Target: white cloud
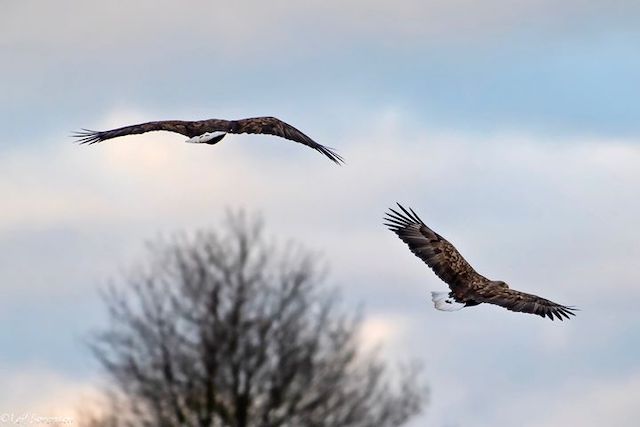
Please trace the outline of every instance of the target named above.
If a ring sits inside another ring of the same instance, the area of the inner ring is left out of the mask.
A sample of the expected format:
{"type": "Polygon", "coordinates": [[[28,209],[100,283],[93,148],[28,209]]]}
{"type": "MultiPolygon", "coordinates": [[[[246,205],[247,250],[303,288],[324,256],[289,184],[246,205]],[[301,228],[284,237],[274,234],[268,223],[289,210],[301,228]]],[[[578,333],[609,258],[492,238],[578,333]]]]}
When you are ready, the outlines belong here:
{"type": "MultiPolygon", "coordinates": [[[[590,299],[611,288],[635,290],[635,280],[627,269],[639,255],[636,243],[640,237],[635,225],[640,206],[637,195],[640,190],[640,148],[623,140],[545,141],[514,135],[486,137],[451,133],[434,133],[389,114],[370,119],[377,126],[367,131],[331,138],[348,163],[340,169],[306,147],[272,137],[231,135],[214,147],[183,144],[180,135],[157,133],[134,136],[88,147],[60,143],[42,148],[17,148],[0,159],[0,166],[6,177],[0,184],[0,195],[11,202],[0,211],[0,232],[57,227],[120,230],[126,235],[139,228],[140,232],[130,237],[140,239],[157,230],[214,224],[226,207],[241,207],[264,212],[275,232],[294,237],[325,250],[335,271],[372,282],[401,277],[424,277],[424,267],[380,225],[383,212],[397,200],[414,207],[424,220],[452,240],[480,271],[532,290],[549,291],[566,298],[575,291],[590,299]],[[403,267],[390,269],[388,263],[371,263],[371,259],[387,259],[403,267]]],[[[135,122],[150,115],[115,112],[102,123],[106,127],[135,122]]]]}
{"type": "Polygon", "coordinates": [[[402,316],[395,314],[390,315],[380,314],[369,314],[364,320],[361,326],[360,335],[359,339],[364,350],[372,350],[381,347],[385,350],[389,351],[400,344],[406,338],[405,333],[407,328],[408,320],[402,316]]]}
{"type": "Polygon", "coordinates": [[[550,414],[542,419],[539,424],[532,424],[531,427],[547,427],[566,425],[578,425],[582,427],[597,427],[608,425],[619,427],[632,427],[637,425],[640,418],[640,408],[638,404],[638,396],[640,396],[640,374],[636,373],[635,375],[615,380],[592,384],[582,390],[578,390],[562,403],[556,402],[550,414]]]}
{"type": "Polygon", "coordinates": [[[561,388],[554,393],[548,391],[533,393],[524,393],[516,398],[503,400],[504,409],[497,422],[501,425],[509,425],[510,420],[518,419],[518,423],[524,427],[546,427],[563,426],[598,427],[604,426],[633,427],[637,425],[640,418],[640,408],[637,403],[637,398],[640,394],[640,373],[632,372],[629,376],[613,378],[578,380],[561,388]],[[522,413],[526,413],[527,417],[521,417],[522,413]]]}
{"type": "Polygon", "coordinates": [[[36,417],[55,417],[70,420],[66,425],[76,425],[78,413],[81,409],[100,405],[104,400],[102,393],[98,390],[96,381],[81,381],[75,378],[69,378],[61,375],[54,371],[35,367],[26,367],[20,372],[4,372],[2,378],[2,388],[7,392],[0,395],[0,425],[15,425],[17,420],[24,416],[28,420],[32,420],[36,417]]]}
{"type": "MultiPolygon", "coordinates": [[[[374,309],[363,330],[364,344],[390,340],[397,352],[424,358],[433,395],[429,417],[444,422],[486,419],[485,425],[509,425],[499,415],[510,396],[534,399],[540,389],[559,400],[568,389],[574,396],[584,383],[569,361],[598,370],[603,357],[615,362],[617,355],[589,355],[633,333],[631,321],[637,313],[630,301],[638,297],[636,266],[640,253],[637,219],[640,212],[640,148],[631,141],[575,138],[562,140],[510,134],[487,136],[429,130],[392,111],[366,118],[371,127],[345,135],[333,135],[319,123],[309,123],[302,129],[321,142],[328,140],[345,156],[348,165],[337,167],[310,149],[272,137],[231,135],[215,147],[184,144],[181,136],[154,133],[83,147],[51,141],[45,148],[17,147],[0,158],[4,178],[0,185],[0,197],[11,201],[0,212],[0,249],[8,260],[0,268],[0,281],[6,294],[14,287],[39,299],[60,291],[58,284],[73,277],[78,259],[97,284],[109,270],[132,260],[131,250],[159,230],[187,229],[216,224],[227,206],[263,212],[270,232],[280,237],[292,237],[324,253],[333,271],[332,280],[374,309]],[[562,324],[482,306],[451,313],[435,312],[427,291],[446,288],[382,223],[382,213],[397,200],[415,208],[425,221],[452,241],[483,274],[508,281],[512,286],[583,308],[575,319],[562,324]],[[81,236],[72,244],[59,240],[52,251],[40,251],[27,245],[17,252],[21,238],[35,230],[69,229],[81,236]],[[42,275],[41,288],[14,279],[42,275]],[[550,383],[541,385],[534,375],[541,375],[550,383]],[[519,378],[517,372],[531,373],[532,378],[519,378]],[[16,256],[29,260],[22,263],[11,260],[16,256]]],[[[155,118],[151,112],[114,111],[99,124],[104,128],[155,118]]],[[[562,419],[597,397],[587,390],[580,399],[557,408],[553,415],[562,419]]],[[[629,407],[623,398],[621,405],[605,404],[602,417],[619,410],[628,415],[629,407]]],[[[636,386],[612,384],[612,395],[636,386]]],[[[537,419],[538,425],[554,425],[556,418],[537,419]]],[[[88,279],[74,281],[92,293],[88,279]]]]}

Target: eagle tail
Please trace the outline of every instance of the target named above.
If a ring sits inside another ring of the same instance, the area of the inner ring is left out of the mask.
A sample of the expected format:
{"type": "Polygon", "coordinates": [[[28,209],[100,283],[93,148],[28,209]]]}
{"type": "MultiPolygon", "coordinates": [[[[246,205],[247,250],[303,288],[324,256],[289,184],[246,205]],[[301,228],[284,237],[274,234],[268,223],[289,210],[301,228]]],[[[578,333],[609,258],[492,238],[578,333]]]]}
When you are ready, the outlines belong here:
{"type": "Polygon", "coordinates": [[[215,144],[221,140],[226,136],[226,133],[221,133],[221,134],[214,132],[204,132],[206,133],[192,137],[185,141],[187,143],[203,143],[211,145],[215,144]]]}
{"type": "Polygon", "coordinates": [[[465,307],[465,304],[455,301],[453,297],[451,297],[449,292],[431,292],[432,296],[432,300],[436,309],[442,311],[457,311],[465,307]]]}

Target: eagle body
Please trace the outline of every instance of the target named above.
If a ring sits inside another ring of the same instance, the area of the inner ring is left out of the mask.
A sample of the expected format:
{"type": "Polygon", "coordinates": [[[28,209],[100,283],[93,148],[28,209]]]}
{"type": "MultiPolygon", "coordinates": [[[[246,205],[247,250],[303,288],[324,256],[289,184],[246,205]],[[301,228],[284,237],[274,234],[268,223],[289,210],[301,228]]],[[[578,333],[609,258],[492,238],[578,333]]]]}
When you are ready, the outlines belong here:
{"type": "Polygon", "coordinates": [[[316,142],[299,130],[277,118],[266,116],[235,120],[211,119],[196,121],[170,120],[146,122],[105,131],[96,131],[84,129],[73,134],[81,144],[92,144],[123,136],[141,134],[154,131],[165,131],[177,133],[189,138],[186,142],[193,143],[205,143],[213,146],[228,134],[264,134],[276,136],[305,145],[321,153],[335,163],[340,164],[344,162],[343,158],[332,149],[316,142]]]}
{"type": "Polygon", "coordinates": [[[553,320],[555,318],[563,320],[575,315],[575,308],[558,304],[544,298],[512,289],[503,281],[490,280],[477,272],[462,256],[454,246],[424,223],[412,209],[408,210],[398,204],[400,211],[390,209],[385,218],[385,225],[407,244],[410,250],[427,264],[441,280],[448,284],[451,292],[432,292],[432,299],[437,310],[456,311],[460,309],[485,303],[498,305],[513,311],[533,314],[553,320]]]}

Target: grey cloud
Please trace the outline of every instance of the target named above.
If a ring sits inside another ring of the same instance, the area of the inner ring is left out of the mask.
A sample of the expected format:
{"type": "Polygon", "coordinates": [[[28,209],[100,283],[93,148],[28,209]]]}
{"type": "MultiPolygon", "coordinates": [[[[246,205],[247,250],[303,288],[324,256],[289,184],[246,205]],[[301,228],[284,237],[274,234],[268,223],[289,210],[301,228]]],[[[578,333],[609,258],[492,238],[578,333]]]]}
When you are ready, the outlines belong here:
{"type": "Polygon", "coordinates": [[[357,0],[345,2],[336,0],[328,1],[223,2],[195,1],[186,5],[178,1],[86,2],[72,0],[50,3],[31,0],[11,3],[1,19],[0,34],[3,45],[14,46],[40,53],[72,51],[74,55],[84,56],[118,52],[144,54],[144,46],[156,46],[159,54],[166,49],[185,49],[209,47],[215,52],[232,54],[243,51],[270,56],[288,55],[286,50],[274,50],[281,44],[290,46],[302,42],[313,48],[316,37],[341,43],[346,39],[354,41],[378,36],[385,44],[398,42],[438,44],[460,41],[475,43],[484,38],[502,37],[512,32],[555,33],[597,33],[603,30],[628,28],[634,31],[640,8],[636,2],[624,0],[612,1],[574,0],[562,2],[528,0],[524,1],[492,0],[480,3],[468,0],[447,1],[443,0],[390,2],[357,0]]]}
{"type": "MultiPolygon", "coordinates": [[[[318,140],[334,145],[347,159],[346,167],[335,167],[313,152],[270,138],[236,136],[212,148],[182,144],[179,136],[151,134],[89,147],[48,145],[48,151],[23,146],[0,160],[0,169],[10,172],[0,192],[20,196],[0,214],[0,250],[7,255],[0,277],[6,297],[0,304],[5,323],[33,312],[39,316],[24,326],[25,336],[37,341],[40,318],[64,331],[79,329],[72,311],[66,318],[45,303],[62,293],[94,309],[96,286],[129,261],[134,262],[143,240],[160,231],[215,225],[227,206],[263,212],[271,233],[301,241],[310,248],[321,251],[331,268],[331,282],[342,286],[349,299],[366,302],[374,319],[402,320],[394,354],[409,353],[424,358],[434,395],[430,419],[452,422],[451,410],[460,411],[452,421],[486,420],[485,425],[500,425],[503,399],[497,402],[484,390],[489,385],[494,395],[533,399],[541,390],[561,399],[564,387],[585,377],[602,381],[634,366],[629,342],[638,342],[634,302],[638,296],[635,262],[639,256],[637,221],[640,205],[636,197],[640,180],[640,149],[630,141],[601,139],[551,141],[511,134],[491,136],[432,131],[393,113],[369,116],[370,128],[341,134],[321,130],[318,140]],[[414,207],[424,220],[452,241],[483,274],[510,282],[512,286],[583,308],[575,319],[562,324],[482,306],[452,314],[434,311],[427,292],[446,287],[382,225],[382,213],[397,200],[414,207]],[[533,373],[526,378],[517,376],[519,371],[533,373]]],[[[103,120],[104,127],[152,116],[153,112],[131,113],[115,111],[103,120]]],[[[40,357],[31,344],[14,343],[9,361],[40,357]]],[[[60,348],[77,358],[72,336],[59,333],[60,348]]],[[[64,353],[58,355],[59,370],[77,371],[63,365],[64,353]]],[[[85,323],[97,322],[88,315],[85,323]]]]}

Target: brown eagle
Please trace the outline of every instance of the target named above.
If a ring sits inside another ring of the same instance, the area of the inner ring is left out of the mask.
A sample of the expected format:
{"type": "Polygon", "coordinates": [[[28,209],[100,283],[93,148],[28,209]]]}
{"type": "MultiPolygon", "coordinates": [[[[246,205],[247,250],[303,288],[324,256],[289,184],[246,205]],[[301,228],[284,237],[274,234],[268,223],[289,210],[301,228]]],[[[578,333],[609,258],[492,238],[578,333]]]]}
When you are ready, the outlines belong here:
{"type": "Polygon", "coordinates": [[[257,117],[237,120],[212,119],[197,121],[189,121],[171,120],[148,122],[105,131],[96,131],[85,129],[72,135],[82,144],[92,144],[114,138],[129,135],[140,134],[152,131],[166,131],[178,133],[188,137],[187,143],[203,143],[214,145],[223,139],[227,133],[238,134],[246,133],[251,134],[264,134],[273,135],[303,144],[321,153],[337,164],[345,163],[343,158],[330,148],[317,143],[296,128],[274,117],[257,117]]]}
{"type": "Polygon", "coordinates": [[[401,212],[392,209],[385,215],[385,225],[406,243],[414,254],[425,262],[450,288],[451,292],[432,292],[432,299],[436,309],[444,311],[456,311],[466,307],[486,303],[495,304],[516,312],[530,313],[554,320],[554,316],[562,321],[575,314],[576,308],[561,305],[534,295],[510,289],[506,282],[489,280],[475,271],[451,243],[425,225],[412,209],[407,210],[398,203],[401,212]]]}

